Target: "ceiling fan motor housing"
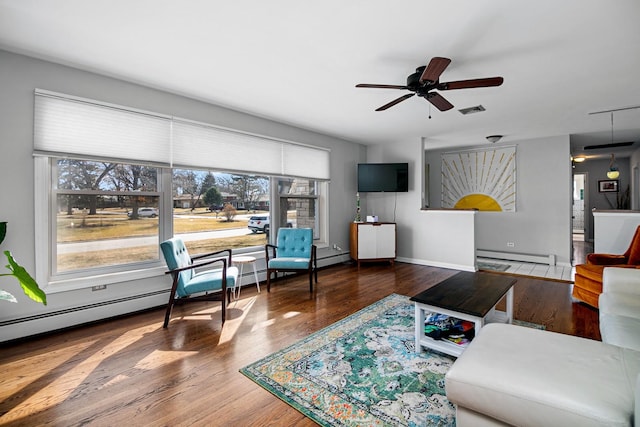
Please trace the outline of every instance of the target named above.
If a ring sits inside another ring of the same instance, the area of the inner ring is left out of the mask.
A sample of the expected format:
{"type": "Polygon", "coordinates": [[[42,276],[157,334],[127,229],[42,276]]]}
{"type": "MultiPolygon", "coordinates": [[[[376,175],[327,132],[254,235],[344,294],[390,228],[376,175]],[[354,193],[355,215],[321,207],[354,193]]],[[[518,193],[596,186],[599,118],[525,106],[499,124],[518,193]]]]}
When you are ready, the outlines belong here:
{"type": "Polygon", "coordinates": [[[421,77],[423,73],[427,66],[422,66],[417,68],[415,73],[411,74],[407,77],[407,85],[408,90],[415,92],[417,96],[423,97],[427,96],[429,91],[435,88],[437,82],[428,82],[430,81],[421,82],[421,77]]]}

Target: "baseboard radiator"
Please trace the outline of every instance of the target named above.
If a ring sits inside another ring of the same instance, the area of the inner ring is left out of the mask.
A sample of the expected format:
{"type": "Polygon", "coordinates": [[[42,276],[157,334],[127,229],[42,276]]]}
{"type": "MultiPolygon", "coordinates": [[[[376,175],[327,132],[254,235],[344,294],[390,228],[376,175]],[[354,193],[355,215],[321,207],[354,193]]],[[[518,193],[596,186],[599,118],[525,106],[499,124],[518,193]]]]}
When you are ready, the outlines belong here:
{"type": "Polygon", "coordinates": [[[556,266],[556,256],[553,254],[545,255],[521,253],[507,252],[480,249],[476,250],[476,257],[498,259],[544,264],[551,266],[556,266]]]}
{"type": "Polygon", "coordinates": [[[95,303],[81,305],[70,308],[50,311],[44,313],[0,321],[0,343],[65,329],[91,323],[156,307],[166,306],[169,290],[165,289],[132,296],[107,300],[95,303]]]}

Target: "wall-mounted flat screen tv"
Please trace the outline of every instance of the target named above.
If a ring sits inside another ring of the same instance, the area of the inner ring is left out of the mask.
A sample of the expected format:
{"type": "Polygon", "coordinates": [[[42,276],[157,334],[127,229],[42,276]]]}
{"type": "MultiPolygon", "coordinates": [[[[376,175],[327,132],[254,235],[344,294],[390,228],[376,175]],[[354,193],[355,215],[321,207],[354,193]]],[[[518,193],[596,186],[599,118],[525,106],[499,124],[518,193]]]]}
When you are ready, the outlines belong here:
{"type": "Polygon", "coordinates": [[[408,163],[361,163],[357,165],[357,174],[358,192],[408,192],[408,163]]]}

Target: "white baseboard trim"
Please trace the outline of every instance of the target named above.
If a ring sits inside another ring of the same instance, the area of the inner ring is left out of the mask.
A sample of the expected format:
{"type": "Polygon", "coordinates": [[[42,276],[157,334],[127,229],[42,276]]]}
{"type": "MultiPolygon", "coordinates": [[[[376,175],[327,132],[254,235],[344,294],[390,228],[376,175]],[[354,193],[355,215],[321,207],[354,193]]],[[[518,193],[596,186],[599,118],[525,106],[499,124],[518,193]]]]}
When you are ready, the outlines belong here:
{"type": "Polygon", "coordinates": [[[427,260],[408,258],[402,257],[398,257],[396,261],[420,265],[450,269],[465,271],[473,272],[477,271],[477,265],[473,264],[473,265],[458,264],[438,262],[438,261],[427,260]]]}

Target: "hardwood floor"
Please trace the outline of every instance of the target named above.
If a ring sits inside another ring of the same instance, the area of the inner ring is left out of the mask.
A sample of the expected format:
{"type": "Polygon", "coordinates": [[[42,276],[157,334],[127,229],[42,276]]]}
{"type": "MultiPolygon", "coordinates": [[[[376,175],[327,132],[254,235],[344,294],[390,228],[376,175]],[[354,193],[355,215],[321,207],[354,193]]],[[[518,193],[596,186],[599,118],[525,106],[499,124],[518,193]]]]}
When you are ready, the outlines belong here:
{"type": "MultiPolygon", "coordinates": [[[[16,343],[4,344],[0,356],[0,425],[119,425],[314,426],[314,423],[239,373],[240,368],[292,343],[392,293],[411,296],[456,273],[452,270],[400,263],[392,267],[385,263],[364,265],[359,269],[350,263],[321,270],[314,295],[309,295],[307,278],[303,275],[275,282],[270,294],[264,289],[259,295],[253,285],[242,290],[241,300],[231,303],[227,321],[221,330],[219,303],[191,304],[175,308],[168,330],[162,328],[164,308],[149,311],[16,343]]],[[[545,325],[548,330],[599,340],[598,311],[570,299],[571,284],[518,277],[515,287],[515,318],[545,325]]]]}

